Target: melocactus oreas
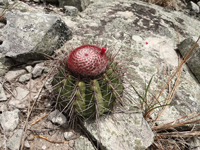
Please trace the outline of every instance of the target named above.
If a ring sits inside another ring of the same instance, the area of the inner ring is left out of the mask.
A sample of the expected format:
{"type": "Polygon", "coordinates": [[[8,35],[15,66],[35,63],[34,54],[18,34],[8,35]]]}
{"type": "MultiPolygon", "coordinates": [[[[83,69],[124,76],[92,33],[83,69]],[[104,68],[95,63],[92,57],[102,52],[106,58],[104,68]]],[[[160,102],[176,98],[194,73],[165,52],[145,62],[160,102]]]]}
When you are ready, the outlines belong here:
{"type": "Polygon", "coordinates": [[[117,102],[120,102],[124,88],[122,82],[123,84],[123,75],[120,65],[114,61],[114,56],[110,53],[106,52],[106,48],[100,48],[94,45],[83,45],[76,48],[68,55],[63,60],[59,61],[59,65],[57,65],[55,75],[52,83],[54,87],[54,92],[57,97],[58,102],[69,116],[77,115],[86,118],[94,117],[98,115],[99,116],[108,112],[112,112],[114,104],[117,102]]]}
{"type": "Polygon", "coordinates": [[[72,72],[82,76],[96,76],[105,71],[105,70],[107,66],[107,57],[105,53],[106,49],[103,47],[101,50],[99,47],[92,45],[84,45],[82,46],[77,48],[72,51],[69,56],[67,60],[67,63],[68,69],[72,71],[72,72]]]}

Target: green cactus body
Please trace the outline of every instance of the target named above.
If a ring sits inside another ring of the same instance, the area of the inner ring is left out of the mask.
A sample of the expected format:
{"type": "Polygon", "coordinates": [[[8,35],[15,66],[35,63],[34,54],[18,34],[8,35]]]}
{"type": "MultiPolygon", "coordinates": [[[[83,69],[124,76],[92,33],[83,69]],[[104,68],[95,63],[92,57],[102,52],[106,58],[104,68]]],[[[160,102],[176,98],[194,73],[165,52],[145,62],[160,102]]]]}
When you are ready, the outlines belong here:
{"type": "Polygon", "coordinates": [[[57,74],[54,77],[52,84],[56,86],[55,91],[57,94],[59,98],[58,99],[59,103],[64,107],[69,110],[73,109],[76,114],[80,116],[88,118],[89,117],[94,117],[96,114],[101,115],[108,112],[112,111],[114,104],[117,100],[121,98],[123,91],[124,88],[122,84],[122,79],[120,75],[120,67],[116,62],[112,63],[111,64],[109,59],[108,64],[104,72],[99,75],[96,77],[89,78],[91,77],[82,78],[79,76],[75,77],[77,76],[72,75],[68,69],[64,66],[59,69],[57,74]]]}

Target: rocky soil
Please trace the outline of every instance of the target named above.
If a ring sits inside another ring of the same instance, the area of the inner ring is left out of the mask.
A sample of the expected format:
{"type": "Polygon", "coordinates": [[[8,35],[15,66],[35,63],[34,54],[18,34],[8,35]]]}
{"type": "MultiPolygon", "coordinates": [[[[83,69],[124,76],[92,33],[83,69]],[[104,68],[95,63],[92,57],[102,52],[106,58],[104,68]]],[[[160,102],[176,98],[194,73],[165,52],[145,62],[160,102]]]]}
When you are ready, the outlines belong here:
{"type": "MultiPolygon", "coordinates": [[[[115,51],[122,49],[116,58],[120,59],[131,58],[131,62],[128,65],[127,76],[139,92],[143,92],[144,86],[150,79],[154,75],[151,93],[161,88],[168,73],[172,73],[177,67],[180,60],[178,58],[178,48],[181,49],[181,44],[187,43],[193,35],[195,41],[200,34],[200,4],[191,2],[186,3],[180,2],[175,3],[172,8],[168,8],[155,5],[140,1],[107,0],[107,1],[94,0],[89,2],[85,0],[81,1],[77,6],[58,6],[61,1],[50,1],[42,2],[34,0],[25,2],[19,1],[12,9],[7,11],[0,24],[1,39],[0,52],[0,126],[0,149],[6,149],[17,150],[21,148],[35,150],[91,150],[98,146],[96,142],[100,140],[98,135],[101,135],[102,149],[136,149],[145,149],[151,145],[154,138],[154,134],[147,123],[142,116],[142,112],[138,107],[137,103],[139,99],[136,93],[131,90],[132,104],[128,108],[130,114],[113,113],[112,117],[107,116],[101,120],[99,124],[102,128],[100,133],[94,122],[87,121],[75,131],[70,128],[67,119],[60,110],[55,109],[55,99],[53,99],[52,90],[49,80],[49,75],[51,71],[52,58],[58,56],[59,53],[70,50],[74,47],[81,45],[82,41],[86,43],[96,43],[92,41],[98,41],[99,45],[103,45],[115,51]]],[[[186,65],[184,65],[179,87],[172,101],[173,105],[167,108],[166,113],[164,113],[159,124],[165,123],[193,112],[199,114],[200,106],[199,65],[199,53],[196,53],[194,59],[186,65]],[[193,63],[198,67],[192,67],[193,63]]],[[[198,149],[200,145],[198,139],[189,143],[190,147],[198,149]]],[[[1,4],[3,7],[9,3],[12,7],[13,1],[3,2],[1,4]]],[[[161,97],[165,99],[168,89],[161,97]]],[[[184,53],[180,52],[184,58],[184,53]]]]}

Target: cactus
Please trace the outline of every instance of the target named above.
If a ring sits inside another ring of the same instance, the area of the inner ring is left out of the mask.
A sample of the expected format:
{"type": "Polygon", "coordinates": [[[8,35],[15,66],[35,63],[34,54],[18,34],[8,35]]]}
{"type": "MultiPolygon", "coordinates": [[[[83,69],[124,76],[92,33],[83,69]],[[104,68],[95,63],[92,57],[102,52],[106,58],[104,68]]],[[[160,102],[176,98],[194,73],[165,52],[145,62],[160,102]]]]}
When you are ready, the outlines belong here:
{"type": "Polygon", "coordinates": [[[120,65],[116,62],[113,61],[113,57],[105,53],[106,49],[103,47],[102,49],[96,46],[92,45],[84,45],[79,47],[72,51],[66,59],[61,61],[60,65],[57,67],[57,71],[54,76],[53,82],[52,83],[55,88],[54,93],[58,96],[58,100],[59,104],[61,104],[63,108],[69,112],[69,114],[74,113],[85,118],[94,117],[96,114],[101,115],[112,111],[113,107],[117,100],[120,100],[123,92],[124,88],[122,84],[122,76],[120,65]]]}

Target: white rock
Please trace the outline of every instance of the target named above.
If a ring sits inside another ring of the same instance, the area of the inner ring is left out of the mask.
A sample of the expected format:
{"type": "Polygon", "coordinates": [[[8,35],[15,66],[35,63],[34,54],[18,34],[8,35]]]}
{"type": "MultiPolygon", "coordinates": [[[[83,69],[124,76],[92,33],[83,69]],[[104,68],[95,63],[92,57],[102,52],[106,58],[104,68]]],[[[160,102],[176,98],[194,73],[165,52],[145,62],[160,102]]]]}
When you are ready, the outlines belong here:
{"type": "Polygon", "coordinates": [[[33,67],[31,66],[27,66],[24,68],[28,71],[27,72],[31,73],[31,72],[33,69],[33,67]]]}
{"type": "Polygon", "coordinates": [[[20,70],[13,70],[6,73],[5,78],[7,80],[11,82],[18,78],[20,76],[26,73],[26,70],[22,69],[18,69],[20,70]]]}
{"type": "Polygon", "coordinates": [[[29,73],[27,74],[25,74],[21,76],[20,77],[18,81],[21,83],[23,83],[30,80],[31,76],[31,74],[29,73]]]}
{"type": "Polygon", "coordinates": [[[19,115],[18,117],[19,110],[17,109],[13,111],[7,111],[3,112],[0,116],[0,122],[3,129],[3,130],[7,132],[8,131],[13,131],[17,126],[19,122],[19,115]]]}
{"type": "Polygon", "coordinates": [[[28,95],[29,91],[20,87],[17,87],[15,91],[13,92],[15,96],[16,99],[20,100],[24,98],[28,95]]]}
{"type": "Polygon", "coordinates": [[[196,3],[198,4],[197,5],[200,7],[200,1],[196,3]]]}
{"type": "Polygon", "coordinates": [[[199,6],[193,2],[191,0],[189,4],[190,9],[196,12],[197,13],[199,13],[199,6]]]}
{"type": "Polygon", "coordinates": [[[30,145],[28,141],[26,140],[24,144],[24,145],[26,148],[30,148],[30,145]]]}
{"type": "Polygon", "coordinates": [[[3,112],[7,111],[8,110],[6,105],[4,104],[0,107],[0,111],[3,112]]]}
{"type": "Polygon", "coordinates": [[[133,35],[132,38],[134,41],[139,42],[140,42],[144,40],[139,36],[137,35],[133,35]]]}
{"type": "Polygon", "coordinates": [[[32,73],[33,78],[35,78],[40,77],[44,69],[44,63],[39,63],[41,64],[36,64],[36,65],[33,70],[32,73]]]}
{"type": "Polygon", "coordinates": [[[51,121],[52,123],[62,125],[67,123],[67,119],[66,118],[60,111],[56,110],[52,112],[48,115],[47,119],[51,121]]]}
{"type": "Polygon", "coordinates": [[[47,148],[46,145],[43,145],[42,148],[44,150],[47,148]]]}
{"type": "Polygon", "coordinates": [[[64,138],[68,141],[72,140],[80,136],[80,134],[78,133],[74,133],[76,132],[68,131],[70,132],[65,132],[64,134],[64,138]]]}
{"type": "Polygon", "coordinates": [[[20,87],[17,87],[13,92],[13,93],[15,97],[12,97],[10,101],[9,100],[9,104],[19,108],[25,108],[28,103],[25,98],[28,94],[29,92],[29,91],[20,87]]]}

